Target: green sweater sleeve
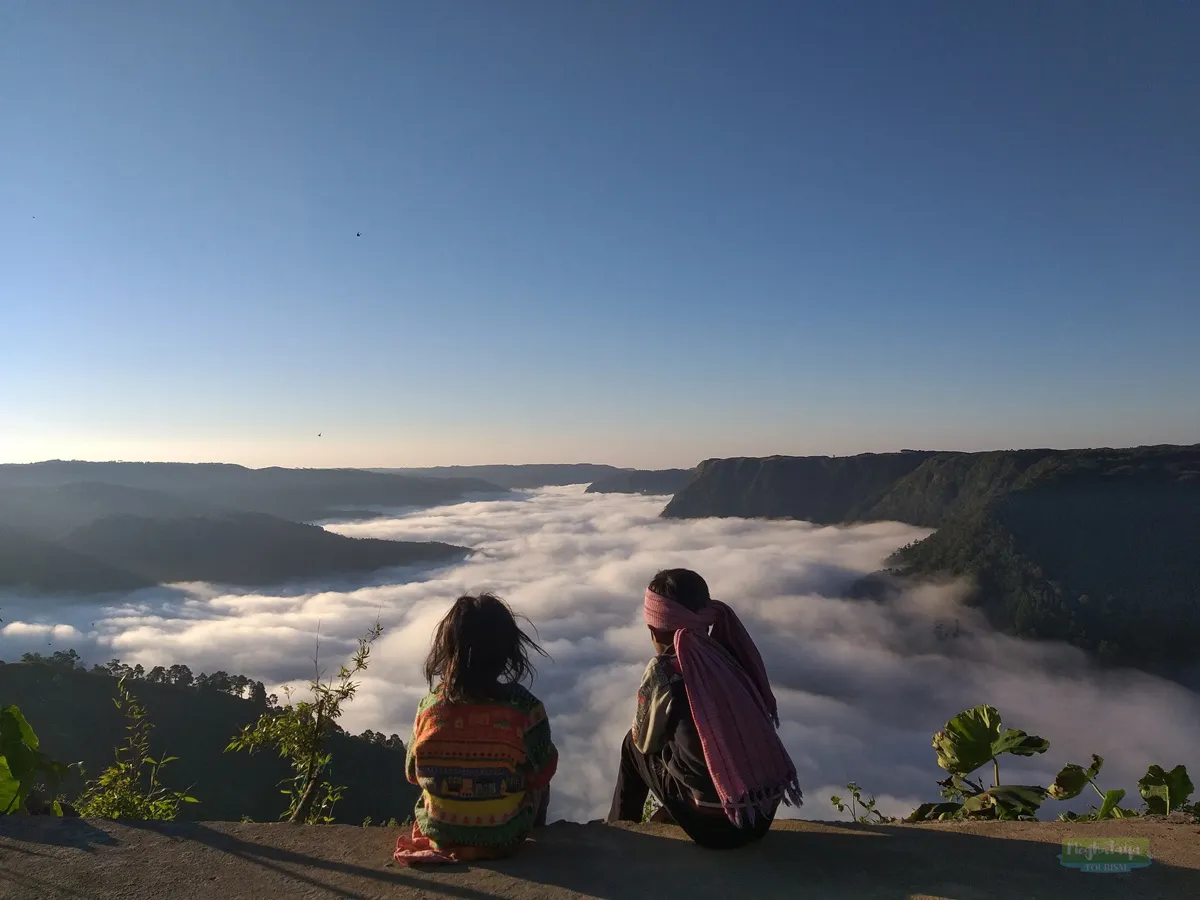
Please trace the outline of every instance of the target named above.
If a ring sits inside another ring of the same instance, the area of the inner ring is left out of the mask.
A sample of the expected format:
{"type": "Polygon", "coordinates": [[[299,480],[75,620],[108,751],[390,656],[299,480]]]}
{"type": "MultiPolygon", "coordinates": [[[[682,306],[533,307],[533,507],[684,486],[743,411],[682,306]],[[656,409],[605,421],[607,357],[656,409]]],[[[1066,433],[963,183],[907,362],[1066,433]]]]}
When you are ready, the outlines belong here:
{"type": "Polygon", "coordinates": [[[538,701],[529,712],[529,724],[524,735],[526,759],[526,786],[531,789],[541,787],[549,783],[557,768],[558,752],[552,740],[549,721],[543,705],[538,701]]]}

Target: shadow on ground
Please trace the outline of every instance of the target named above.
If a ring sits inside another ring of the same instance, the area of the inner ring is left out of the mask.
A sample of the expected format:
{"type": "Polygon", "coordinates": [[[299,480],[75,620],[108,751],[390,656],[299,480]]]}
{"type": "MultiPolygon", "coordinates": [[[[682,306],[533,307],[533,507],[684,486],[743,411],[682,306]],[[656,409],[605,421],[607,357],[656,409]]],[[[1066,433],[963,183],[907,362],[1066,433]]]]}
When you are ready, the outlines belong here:
{"type": "Polygon", "coordinates": [[[1200,827],[1142,823],[1106,829],[1045,823],[1000,823],[952,828],[833,825],[822,823],[782,823],[757,846],[726,852],[702,851],[669,826],[618,827],[558,823],[538,833],[517,857],[481,865],[408,869],[390,861],[396,829],[220,823],[121,823],[23,819],[0,820],[0,895],[71,898],[252,898],[297,896],[359,900],[403,896],[466,900],[588,897],[606,900],[725,897],[900,900],[939,898],[946,900],[1129,898],[1151,900],[1200,897],[1200,827]],[[1086,874],[1061,867],[1057,856],[1063,836],[1147,836],[1155,861],[1150,867],[1125,874],[1086,874]]]}

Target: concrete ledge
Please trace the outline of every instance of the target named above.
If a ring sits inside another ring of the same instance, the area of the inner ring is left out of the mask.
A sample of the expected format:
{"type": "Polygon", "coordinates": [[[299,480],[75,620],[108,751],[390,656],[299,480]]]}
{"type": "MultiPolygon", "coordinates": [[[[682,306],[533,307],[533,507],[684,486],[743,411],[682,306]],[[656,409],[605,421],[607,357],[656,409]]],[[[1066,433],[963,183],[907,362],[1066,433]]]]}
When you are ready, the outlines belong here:
{"type": "Polygon", "coordinates": [[[1141,820],[1098,823],[994,823],[876,826],[784,820],[757,846],[730,852],[705,851],[689,843],[675,827],[557,823],[543,830],[513,859],[467,866],[409,869],[391,862],[395,828],[218,823],[143,823],[0,816],[0,897],[148,900],[177,897],[203,900],[419,898],[465,900],[586,897],[613,900],[719,898],[803,898],[807,900],[915,900],[932,897],[947,900],[1081,900],[1095,898],[1183,900],[1200,897],[1200,825],[1141,820]],[[1061,867],[1057,858],[1063,838],[1148,837],[1154,863],[1127,874],[1087,874],[1061,867]]]}

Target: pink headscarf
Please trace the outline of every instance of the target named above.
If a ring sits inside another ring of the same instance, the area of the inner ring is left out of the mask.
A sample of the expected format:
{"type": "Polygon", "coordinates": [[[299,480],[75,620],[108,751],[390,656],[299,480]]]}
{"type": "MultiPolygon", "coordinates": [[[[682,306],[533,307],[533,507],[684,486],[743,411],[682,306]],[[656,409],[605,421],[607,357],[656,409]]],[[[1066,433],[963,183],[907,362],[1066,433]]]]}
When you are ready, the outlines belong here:
{"type": "Polygon", "coordinates": [[[684,679],[689,702],[709,772],[725,812],[735,825],[753,822],[757,813],[767,815],[779,801],[799,807],[803,801],[794,766],[775,729],[778,725],[777,707],[760,653],[734,611],[724,603],[712,599],[707,607],[695,612],[647,588],[644,603],[645,622],[657,631],[674,632],[674,646],[684,679]]]}

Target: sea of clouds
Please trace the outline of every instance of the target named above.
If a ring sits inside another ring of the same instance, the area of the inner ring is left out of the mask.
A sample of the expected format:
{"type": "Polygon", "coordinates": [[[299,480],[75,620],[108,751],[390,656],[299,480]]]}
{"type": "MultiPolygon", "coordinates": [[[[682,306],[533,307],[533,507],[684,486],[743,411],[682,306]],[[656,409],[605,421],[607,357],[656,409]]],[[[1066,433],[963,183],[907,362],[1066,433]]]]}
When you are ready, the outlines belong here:
{"type": "Polygon", "coordinates": [[[887,604],[843,598],[859,576],[877,570],[892,550],[929,532],[897,523],[824,528],[800,522],[727,519],[659,520],[666,497],[584,494],[582,486],[525,492],[512,499],[469,502],[362,522],[329,523],[326,528],[348,536],[443,541],[470,547],[475,552],[461,564],[435,569],[387,570],[366,579],[251,590],[190,583],[143,591],[120,598],[46,599],[0,598],[0,659],[14,660],[27,650],[77,649],[89,662],[118,658],[147,667],[184,662],[195,672],[221,669],[265,681],[273,690],[310,679],[318,632],[320,665],[333,670],[377,617],[385,629],[342,724],[356,732],[367,728],[408,737],[416,704],[427,688],[419,672],[435,625],[458,594],[493,589],[531,620],[551,660],[539,660],[534,692],[545,702],[562,759],[552,787],[551,819],[587,820],[602,817],[609,805],[620,743],[632,719],[635,689],[652,650],[640,612],[643,589],[657,569],[685,565],[705,575],[715,596],[734,606],[759,644],[775,687],[784,736],[805,793],[804,818],[837,818],[828,800],[852,779],[877,796],[884,813],[903,815],[919,802],[938,799],[931,737],[955,712],[984,702],[997,706],[1008,724],[1051,739],[1050,752],[1032,761],[1002,761],[1003,781],[1047,784],[1061,765],[1100,753],[1106,760],[1101,786],[1132,788],[1149,763],[1200,769],[1200,696],[1174,683],[1132,670],[1100,671],[1070,646],[1017,640],[994,632],[961,602],[968,586],[954,583],[914,586],[887,604]]]}

